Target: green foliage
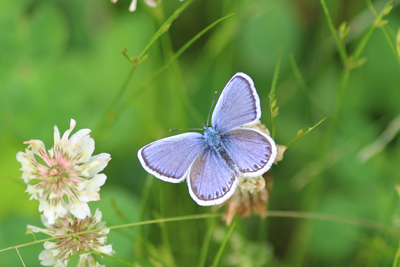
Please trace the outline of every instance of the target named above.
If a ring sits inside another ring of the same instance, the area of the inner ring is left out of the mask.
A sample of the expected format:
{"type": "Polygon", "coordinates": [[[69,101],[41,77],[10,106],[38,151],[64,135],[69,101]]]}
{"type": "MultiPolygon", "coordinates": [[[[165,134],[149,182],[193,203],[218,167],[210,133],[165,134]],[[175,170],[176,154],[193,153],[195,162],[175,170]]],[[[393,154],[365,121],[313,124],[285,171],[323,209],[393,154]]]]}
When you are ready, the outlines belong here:
{"type": "MultiPolygon", "coordinates": [[[[29,243],[18,248],[20,257],[14,248],[0,253],[0,266],[22,266],[20,256],[26,266],[39,266],[38,255],[43,248],[42,243],[33,244],[34,236],[25,234],[27,224],[41,226],[37,200],[29,201],[15,155],[26,148],[22,141],[42,139],[48,149],[52,146],[54,124],[65,132],[72,117],[77,121],[77,129],[90,128],[96,142],[95,154],[107,152],[113,157],[105,171],[108,178],[100,193],[101,201],[91,203],[92,213],[98,206],[111,230],[108,239],[117,253],[100,261],[111,266],[195,266],[398,266],[400,199],[398,192],[400,148],[396,119],[400,111],[400,34],[399,5],[391,1],[303,1],[245,0],[237,1],[163,0],[158,7],[152,9],[139,0],[136,12],[128,12],[128,1],[119,0],[115,6],[108,1],[46,1],[20,0],[0,2],[0,203],[0,249],[29,243]],[[264,221],[254,216],[226,227],[219,214],[210,215],[211,207],[199,207],[189,196],[186,183],[169,184],[149,176],[140,166],[136,154],[140,147],[159,138],[170,136],[169,129],[199,127],[206,119],[214,91],[220,93],[229,78],[238,70],[251,75],[260,96],[263,114],[262,123],[268,126],[277,144],[288,144],[284,159],[273,167],[274,185],[268,202],[271,215],[264,221]],[[362,152],[377,142],[380,148],[364,157],[362,152]]],[[[48,237],[36,233],[37,240],[48,237]]]]}

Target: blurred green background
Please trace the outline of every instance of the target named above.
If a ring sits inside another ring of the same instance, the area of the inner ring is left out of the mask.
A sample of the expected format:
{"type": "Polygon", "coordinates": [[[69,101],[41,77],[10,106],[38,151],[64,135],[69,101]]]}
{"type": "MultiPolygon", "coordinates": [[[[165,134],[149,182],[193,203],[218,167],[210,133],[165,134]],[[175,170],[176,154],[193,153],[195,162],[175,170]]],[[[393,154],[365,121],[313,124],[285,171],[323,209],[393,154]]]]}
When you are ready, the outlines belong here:
{"type": "MultiPolygon", "coordinates": [[[[189,196],[186,183],[169,184],[151,177],[142,169],[137,158],[137,149],[152,141],[171,135],[168,129],[198,127],[206,120],[214,91],[220,92],[233,74],[239,71],[249,74],[253,79],[261,99],[263,113],[262,122],[269,126],[269,95],[279,47],[283,47],[281,65],[276,95],[280,115],[275,118],[277,144],[288,144],[300,129],[306,130],[326,116],[325,121],[286,151],[283,161],[273,167],[274,183],[269,202],[269,210],[312,212],[374,221],[396,228],[400,226],[399,196],[395,189],[400,177],[400,147],[398,135],[400,107],[400,60],[395,51],[395,36],[400,25],[399,1],[393,1],[394,8],[384,19],[389,21],[385,27],[388,39],[380,28],[374,28],[359,57],[368,59],[364,65],[346,72],[331,33],[320,0],[196,0],[188,6],[147,52],[151,59],[138,66],[120,101],[116,117],[105,115],[132,68],[128,60],[119,51],[126,47],[128,55],[139,55],[161,24],[186,1],[165,0],[154,10],[139,0],[136,12],[128,12],[130,1],[120,0],[115,5],[108,1],[17,0],[0,1],[0,249],[33,241],[33,237],[25,234],[27,223],[42,227],[37,200],[29,201],[15,155],[26,148],[22,141],[42,139],[49,150],[53,143],[53,128],[56,124],[62,133],[68,129],[71,117],[77,121],[76,130],[89,127],[96,142],[95,154],[107,151],[113,157],[104,172],[109,179],[100,191],[102,200],[91,204],[92,212],[99,206],[108,225],[124,224],[112,206],[113,201],[129,222],[211,212],[211,207],[199,207],[189,196]],[[202,36],[156,79],[154,75],[185,43],[214,21],[231,13],[235,13],[202,36]],[[363,161],[360,156],[390,125],[394,139],[387,136],[384,148],[363,161]],[[290,59],[291,52],[313,97],[309,97],[293,70],[290,59]],[[338,106],[337,96],[345,74],[349,74],[342,101],[338,106]]],[[[271,217],[264,220],[254,216],[238,222],[224,250],[219,266],[393,266],[400,234],[331,220],[271,217]]],[[[118,258],[148,266],[194,266],[198,263],[204,237],[214,223],[205,266],[210,266],[227,231],[225,224],[219,218],[174,222],[137,228],[126,228],[110,231],[108,242],[112,244],[118,258]]],[[[326,0],[336,29],[345,20],[352,27],[345,45],[349,55],[353,54],[375,20],[367,1],[326,0]]],[[[42,244],[19,248],[26,266],[40,266],[38,255],[43,249],[42,244]]],[[[15,250],[0,253],[0,266],[23,266],[15,250]]],[[[374,1],[373,5],[379,14],[387,1],[374,1]]],[[[113,260],[102,259],[109,266],[121,266],[113,260]]]]}

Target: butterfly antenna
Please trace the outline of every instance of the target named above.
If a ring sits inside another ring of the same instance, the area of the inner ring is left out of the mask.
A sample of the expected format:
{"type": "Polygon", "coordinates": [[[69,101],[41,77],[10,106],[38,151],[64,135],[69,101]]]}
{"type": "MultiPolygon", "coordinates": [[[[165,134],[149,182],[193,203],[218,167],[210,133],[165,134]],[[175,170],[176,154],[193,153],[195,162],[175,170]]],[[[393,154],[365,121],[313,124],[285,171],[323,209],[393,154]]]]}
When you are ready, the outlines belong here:
{"type": "Polygon", "coordinates": [[[171,129],[169,130],[170,132],[175,131],[189,131],[193,130],[197,131],[201,131],[204,129],[196,128],[190,128],[188,129],[171,129]]]}
{"type": "Polygon", "coordinates": [[[209,120],[211,113],[214,103],[217,92],[216,90],[213,97],[213,99],[212,104],[209,112],[207,120],[207,124],[205,125],[209,126],[209,120]]]}

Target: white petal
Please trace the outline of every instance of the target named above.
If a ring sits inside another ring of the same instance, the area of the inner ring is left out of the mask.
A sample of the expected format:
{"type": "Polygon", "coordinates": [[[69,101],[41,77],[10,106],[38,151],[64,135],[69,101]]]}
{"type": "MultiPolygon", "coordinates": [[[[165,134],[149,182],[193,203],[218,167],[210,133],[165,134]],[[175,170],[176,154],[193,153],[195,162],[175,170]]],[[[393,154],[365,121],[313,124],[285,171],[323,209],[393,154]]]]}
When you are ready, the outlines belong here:
{"type": "Polygon", "coordinates": [[[54,135],[53,133],[54,139],[54,146],[60,146],[61,142],[60,141],[60,134],[59,130],[57,126],[54,126],[54,135]]]}
{"type": "Polygon", "coordinates": [[[91,179],[90,179],[86,185],[86,187],[85,189],[91,192],[97,192],[101,189],[99,188],[104,185],[106,181],[107,177],[105,174],[97,174],[91,179]]]}
{"type": "Polygon", "coordinates": [[[31,230],[36,233],[41,232],[45,229],[43,229],[32,225],[27,225],[27,228],[31,230]]]}
{"type": "Polygon", "coordinates": [[[76,156],[78,156],[79,153],[79,159],[77,162],[78,164],[83,163],[89,161],[89,160],[93,153],[95,148],[95,144],[94,139],[89,136],[86,136],[82,141],[79,147],[74,154],[76,156]]]}
{"type": "Polygon", "coordinates": [[[112,3],[116,3],[118,1],[116,0],[111,0],[112,3]]]}
{"type": "Polygon", "coordinates": [[[100,196],[99,193],[95,192],[91,192],[86,190],[82,190],[76,194],[76,197],[80,200],[78,201],[85,202],[96,201],[100,200],[100,196]]]}
{"type": "Polygon", "coordinates": [[[70,125],[70,129],[68,130],[64,133],[62,138],[61,141],[62,146],[66,147],[67,145],[68,147],[68,138],[71,132],[72,132],[76,125],[76,121],[72,119],[71,118],[70,125]]]}
{"type": "Polygon", "coordinates": [[[56,264],[57,261],[56,256],[55,258],[50,250],[43,250],[39,255],[39,260],[41,260],[41,264],[45,266],[48,266],[56,264]]]}
{"type": "Polygon", "coordinates": [[[102,245],[107,241],[107,237],[103,236],[101,237],[96,238],[96,241],[101,245],[102,245]]]}
{"type": "MultiPolygon", "coordinates": [[[[101,235],[106,235],[111,231],[109,230],[111,229],[107,228],[102,230],[98,233],[101,235]]],[[[102,227],[98,226],[100,228],[101,228],[105,226],[105,225],[100,226],[102,227]]]]}
{"type": "Polygon", "coordinates": [[[22,179],[23,177],[25,183],[27,183],[32,180],[36,178],[37,168],[37,161],[34,156],[34,153],[30,150],[26,149],[26,153],[20,152],[17,153],[16,157],[17,161],[21,163],[22,168],[19,170],[23,171],[23,172],[22,179]]]}
{"type": "Polygon", "coordinates": [[[52,249],[54,250],[49,250],[52,252],[53,256],[57,257],[60,253],[62,251],[59,249],[52,249]]]}
{"type": "Polygon", "coordinates": [[[61,202],[60,202],[54,207],[53,208],[53,209],[56,215],[56,218],[64,217],[67,213],[68,211],[68,207],[66,206],[61,202]]]}
{"type": "Polygon", "coordinates": [[[102,216],[102,212],[97,208],[95,212],[95,216],[94,214],[93,218],[97,223],[101,222],[102,216]]]}
{"type": "Polygon", "coordinates": [[[132,0],[131,4],[129,8],[129,12],[130,11],[132,12],[136,10],[137,2],[137,0],[132,0]]]}
{"type": "Polygon", "coordinates": [[[103,170],[111,159],[111,155],[107,153],[101,153],[101,154],[91,157],[89,161],[81,167],[86,169],[84,170],[87,171],[87,178],[92,177],[96,174],[103,170]]]}
{"type": "Polygon", "coordinates": [[[74,204],[76,205],[71,205],[70,208],[70,213],[77,217],[81,219],[85,219],[86,217],[91,215],[90,209],[87,203],[81,202],[77,203],[74,204]]]}
{"type": "Polygon", "coordinates": [[[44,248],[48,250],[51,250],[58,247],[56,243],[47,241],[45,242],[44,243],[44,248]]]}
{"type": "Polygon", "coordinates": [[[153,7],[155,7],[159,4],[154,0],[145,0],[145,2],[148,6],[153,7]]]}
{"type": "Polygon", "coordinates": [[[39,189],[34,185],[27,184],[27,189],[24,191],[28,193],[31,195],[30,200],[33,199],[40,199],[44,196],[43,195],[44,192],[42,188],[39,188],[39,189]]]}
{"type": "Polygon", "coordinates": [[[69,145],[71,149],[75,151],[78,149],[81,144],[82,140],[90,134],[91,130],[89,129],[82,129],[76,132],[76,133],[72,135],[69,141],[69,145]]]}
{"type": "Polygon", "coordinates": [[[44,144],[43,141],[39,140],[32,140],[24,142],[24,144],[29,144],[29,147],[27,148],[31,148],[34,154],[38,155],[39,156],[44,159],[44,160],[47,164],[51,163],[51,162],[47,154],[47,152],[44,144]]]}
{"type": "Polygon", "coordinates": [[[40,199],[39,207],[39,211],[42,212],[43,210],[43,214],[47,219],[48,224],[52,225],[53,224],[55,223],[55,213],[50,208],[50,207],[46,201],[47,200],[40,199]]]}
{"type": "Polygon", "coordinates": [[[109,245],[97,247],[96,249],[93,249],[98,252],[106,254],[111,255],[112,251],[113,253],[112,246],[112,245],[111,244],[109,245]]]}
{"type": "Polygon", "coordinates": [[[48,227],[46,228],[51,228],[51,225],[48,221],[47,217],[43,215],[41,215],[41,220],[44,226],[48,227]]]}
{"type": "Polygon", "coordinates": [[[61,260],[57,259],[57,264],[53,266],[56,267],[67,267],[68,261],[69,260],[65,260],[62,262],[61,260]]]}

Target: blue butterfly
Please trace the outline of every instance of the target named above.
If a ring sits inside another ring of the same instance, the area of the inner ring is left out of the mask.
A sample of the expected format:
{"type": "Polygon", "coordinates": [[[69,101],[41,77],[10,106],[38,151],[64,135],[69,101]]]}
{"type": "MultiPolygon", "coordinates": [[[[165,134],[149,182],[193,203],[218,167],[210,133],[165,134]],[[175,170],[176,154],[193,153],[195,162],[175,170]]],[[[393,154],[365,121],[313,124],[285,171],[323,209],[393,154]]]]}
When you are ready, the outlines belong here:
{"type": "Polygon", "coordinates": [[[256,124],[261,116],[260,100],[251,78],[243,73],[236,73],[227,84],[222,92],[212,115],[211,126],[203,124],[204,134],[192,132],[177,135],[158,140],[145,146],[138,151],[138,157],[144,169],[148,172],[161,180],[173,183],[179,183],[187,179],[190,196],[200,205],[207,206],[221,204],[233,195],[236,188],[239,176],[248,177],[259,176],[269,170],[276,157],[277,149],[274,140],[268,135],[258,130],[241,127],[256,124]]]}

